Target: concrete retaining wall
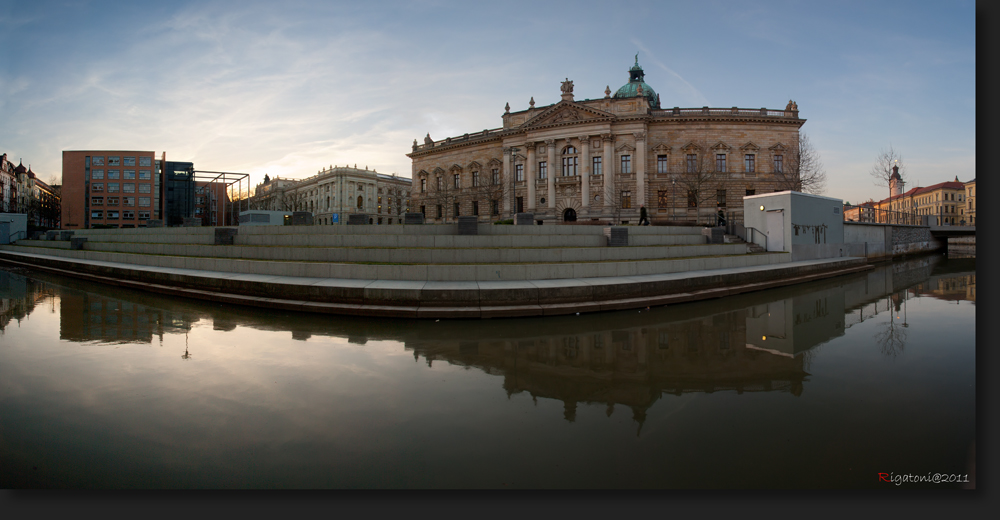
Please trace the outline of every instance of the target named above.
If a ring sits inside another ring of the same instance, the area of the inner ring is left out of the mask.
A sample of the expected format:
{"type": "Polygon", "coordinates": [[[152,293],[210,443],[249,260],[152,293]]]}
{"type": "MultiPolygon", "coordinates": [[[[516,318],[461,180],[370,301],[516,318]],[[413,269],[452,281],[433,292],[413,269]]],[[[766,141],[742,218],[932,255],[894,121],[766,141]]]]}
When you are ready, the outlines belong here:
{"type": "Polygon", "coordinates": [[[844,222],[845,244],[860,244],[864,250],[860,255],[872,260],[887,259],[893,257],[934,251],[942,248],[946,245],[933,237],[929,227],[870,223],[844,222]]]}

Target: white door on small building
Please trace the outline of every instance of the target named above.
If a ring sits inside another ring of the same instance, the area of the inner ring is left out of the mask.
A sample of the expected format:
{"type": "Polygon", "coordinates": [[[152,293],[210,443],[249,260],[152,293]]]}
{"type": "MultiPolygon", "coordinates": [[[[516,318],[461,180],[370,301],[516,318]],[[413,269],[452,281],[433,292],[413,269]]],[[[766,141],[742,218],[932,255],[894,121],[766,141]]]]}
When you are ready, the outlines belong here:
{"type": "Polygon", "coordinates": [[[768,237],[767,242],[767,251],[784,251],[784,246],[783,242],[784,234],[784,230],[783,226],[784,222],[782,209],[775,211],[768,211],[766,217],[766,222],[767,228],[766,233],[768,237]]]}

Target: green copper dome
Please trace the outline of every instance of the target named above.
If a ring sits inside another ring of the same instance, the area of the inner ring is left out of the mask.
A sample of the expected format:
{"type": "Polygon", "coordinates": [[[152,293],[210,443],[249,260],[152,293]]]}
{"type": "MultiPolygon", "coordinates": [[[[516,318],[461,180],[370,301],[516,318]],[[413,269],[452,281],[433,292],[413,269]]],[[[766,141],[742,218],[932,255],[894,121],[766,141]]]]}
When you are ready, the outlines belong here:
{"type": "Polygon", "coordinates": [[[653,88],[643,81],[644,77],[643,69],[639,66],[636,54],[636,60],[634,65],[629,69],[630,78],[629,82],[618,89],[613,98],[619,99],[624,98],[638,97],[641,96],[647,99],[651,107],[655,108],[659,108],[659,99],[653,88]]]}

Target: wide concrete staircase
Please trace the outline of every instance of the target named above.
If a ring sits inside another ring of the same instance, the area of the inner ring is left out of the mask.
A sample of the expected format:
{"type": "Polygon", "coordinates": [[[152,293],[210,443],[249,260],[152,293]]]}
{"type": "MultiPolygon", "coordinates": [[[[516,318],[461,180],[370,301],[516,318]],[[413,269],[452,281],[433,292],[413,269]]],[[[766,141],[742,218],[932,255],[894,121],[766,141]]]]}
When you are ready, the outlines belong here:
{"type": "Polygon", "coordinates": [[[496,281],[615,277],[756,266],[788,262],[790,255],[783,253],[748,253],[747,243],[708,244],[700,228],[658,226],[628,227],[627,246],[610,247],[604,228],[596,226],[499,226],[480,224],[475,235],[460,235],[457,224],[447,225],[371,226],[253,226],[227,229],[235,230],[231,245],[218,244],[217,228],[148,228],[75,231],[74,238],[86,238],[79,249],[73,249],[69,241],[21,240],[14,244],[0,247],[0,256],[6,251],[102,262],[112,262],[165,268],[296,277],[373,280],[452,281],[496,281]]]}

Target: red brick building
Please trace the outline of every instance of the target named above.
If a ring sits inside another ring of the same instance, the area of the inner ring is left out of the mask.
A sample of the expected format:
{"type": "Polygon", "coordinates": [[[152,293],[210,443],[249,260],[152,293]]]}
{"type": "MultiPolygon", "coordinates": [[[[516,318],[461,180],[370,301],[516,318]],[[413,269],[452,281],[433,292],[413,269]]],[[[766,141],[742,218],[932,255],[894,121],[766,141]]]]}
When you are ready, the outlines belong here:
{"type": "Polygon", "coordinates": [[[64,229],[85,229],[99,227],[127,228],[145,226],[150,219],[162,219],[163,206],[162,187],[162,167],[152,151],[63,151],[61,223],[64,229]]]}

